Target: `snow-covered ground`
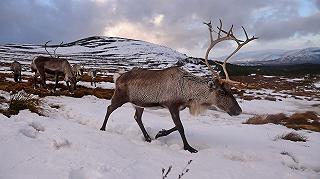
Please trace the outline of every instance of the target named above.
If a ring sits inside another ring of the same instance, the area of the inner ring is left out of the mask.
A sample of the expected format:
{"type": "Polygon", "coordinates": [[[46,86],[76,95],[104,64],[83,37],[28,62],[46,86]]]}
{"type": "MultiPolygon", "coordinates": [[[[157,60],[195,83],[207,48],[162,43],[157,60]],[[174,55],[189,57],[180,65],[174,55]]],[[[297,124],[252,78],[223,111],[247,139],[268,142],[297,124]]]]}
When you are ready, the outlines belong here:
{"type": "MultiPolygon", "coordinates": [[[[277,136],[293,131],[283,126],[271,124],[263,125],[247,125],[242,123],[254,114],[259,114],[283,112],[288,114],[294,111],[304,111],[317,102],[288,99],[276,102],[263,100],[243,101],[238,101],[244,111],[240,116],[232,117],[223,112],[211,110],[202,115],[196,117],[189,114],[187,110],[181,111],[181,117],[189,143],[200,152],[194,154],[184,151],[180,136],[177,131],[165,137],[153,140],[159,130],[174,127],[167,109],[151,110],[147,109],[143,115],[144,124],[148,132],[153,139],[151,143],[145,142],[141,131],[133,118],[134,112],[133,108],[130,104],[126,104],[111,115],[105,132],[99,130],[103,121],[109,100],[99,99],[93,96],[86,96],[82,98],[62,97],[49,97],[42,98],[42,106],[45,116],[40,116],[27,110],[22,111],[17,115],[8,118],[0,113],[0,179],[32,179],[36,178],[57,179],[67,178],[72,179],[134,178],[139,179],[161,178],[161,169],[172,165],[172,170],[167,178],[177,178],[183,168],[189,160],[193,160],[189,167],[190,171],[182,178],[199,178],[204,179],[221,178],[225,179],[238,178],[252,178],[267,179],[271,178],[300,179],[316,179],[320,177],[320,133],[303,130],[297,132],[308,137],[308,141],[304,143],[281,140],[275,140],[277,136]]],[[[9,93],[0,90],[0,95],[8,99],[9,93]]]]}

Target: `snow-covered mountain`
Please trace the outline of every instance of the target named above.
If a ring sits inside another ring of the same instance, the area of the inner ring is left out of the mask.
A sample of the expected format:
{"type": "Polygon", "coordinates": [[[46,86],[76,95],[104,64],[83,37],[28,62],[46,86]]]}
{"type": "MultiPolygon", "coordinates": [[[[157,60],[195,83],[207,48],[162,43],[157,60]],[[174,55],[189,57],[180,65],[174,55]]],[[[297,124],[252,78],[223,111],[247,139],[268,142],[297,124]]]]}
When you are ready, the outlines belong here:
{"type": "Polygon", "coordinates": [[[311,47],[313,48],[308,48],[296,50],[265,50],[261,51],[245,52],[241,52],[233,57],[230,61],[232,63],[246,65],[280,65],[301,64],[307,64],[305,63],[314,64],[320,64],[320,48],[318,47],[311,47]]]}
{"type": "MultiPolygon", "coordinates": [[[[56,48],[56,55],[60,57],[68,58],[71,63],[81,63],[88,67],[96,67],[112,69],[113,68],[128,68],[136,66],[157,68],[161,68],[171,66],[179,61],[186,59],[187,56],[167,47],[162,46],[142,41],[122,38],[114,37],[109,37],[93,36],[69,43],[64,44],[59,48],[55,45],[47,44],[47,50],[52,54],[56,48]]],[[[43,54],[44,55],[48,55],[44,48],[44,44],[40,45],[22,44],[9,44],[5,45],[0,45],[0,59],[6,62],[16,60],[29,65],[33,57],[43,54]]]]}

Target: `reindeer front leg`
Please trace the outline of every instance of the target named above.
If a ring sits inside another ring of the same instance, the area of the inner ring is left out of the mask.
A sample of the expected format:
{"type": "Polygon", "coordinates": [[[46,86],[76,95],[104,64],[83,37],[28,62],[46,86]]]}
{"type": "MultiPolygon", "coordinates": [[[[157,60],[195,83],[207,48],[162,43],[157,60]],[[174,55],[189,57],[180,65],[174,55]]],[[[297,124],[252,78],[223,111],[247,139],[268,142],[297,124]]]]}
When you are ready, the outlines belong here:
{"type": "MultiPolygon", "coordinates": [[[[169,106],[169,110],[171,115],[176,128],[179,132],[183,142],[184,146],[184,150],[188,150],[189,152],[194,153],[198,152],[197,150],[193,148],[189,145],[185,136],[184,129],[179,116],[179,111],[178,107],[174,106],[170,107],[169,106]]],[[[176,129],[172,128],[170,133],[174,131],[176,129]]]]}
{"type": "Polygon", "coordinates": [[[58,85],[58,80],[59,76],[58,73],[55,73],[55,81],[54,92],[55,92],[58,85]]]}
{"type": "Polygon", "coordinates": [[[142,122],[142,116],[144,109],[145,108],[141,108],[137,107],[135,108],[136,110],[134,117],[142,132],[145,138],[145,141],[150,142],[151,142],[151,139],[146,130],[142,122]]]}

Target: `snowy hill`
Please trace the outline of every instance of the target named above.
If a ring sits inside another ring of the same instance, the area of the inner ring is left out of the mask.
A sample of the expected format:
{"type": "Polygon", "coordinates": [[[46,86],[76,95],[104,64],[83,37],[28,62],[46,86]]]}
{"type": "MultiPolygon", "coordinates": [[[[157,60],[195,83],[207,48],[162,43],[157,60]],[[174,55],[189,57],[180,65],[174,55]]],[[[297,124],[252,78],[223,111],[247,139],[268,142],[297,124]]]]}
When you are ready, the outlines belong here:
{"type": "MultiPolygon", "coordinates": [[[[127,68],[136,66],[157,68],[161,68],[171,66],[179,61],[186,59],[187,56],[169,48],[147,42],[136,40],[114,37],[105,37],[95,36],[93,37],[86,38],[69,43],[64,44],[55,51],[58,56],[70,59],[70,63],[82,63],[89,67],[94,67],[98,66],[101,68],[106,68],[111,69],[120,67],[127,68]]],[[[30,64],[33,57],[40,55],[38,54],[48,55],[44,48],[44,44],[40,45],[20,44],[10,44],[6,45],[0,45],[0,54],[1,60],[6,62],[16,60],[26,64],[30,64]]],[[[57,46],[50,43],[47,45],[47,49],[52,55],[54,50],[57,46]]]]}
{"type": "Polygon", "coordinates": [[[300,64],[304,64],[308,63],[313,64],[320,64],[320,48],[313,47],[315,48],[310,48],[295,50],[267,50],[261,51],[245,52],[241,52],[235,55],[230,61],[232,63],[246,65],[281,65],[300,64]]]}

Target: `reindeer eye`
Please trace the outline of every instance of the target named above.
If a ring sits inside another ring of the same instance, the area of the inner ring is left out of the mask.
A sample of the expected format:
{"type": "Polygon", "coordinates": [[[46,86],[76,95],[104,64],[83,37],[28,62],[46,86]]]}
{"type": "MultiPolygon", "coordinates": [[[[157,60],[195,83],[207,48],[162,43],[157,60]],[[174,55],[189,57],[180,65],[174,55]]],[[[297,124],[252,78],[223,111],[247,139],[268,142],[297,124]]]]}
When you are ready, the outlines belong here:
{"type": "Polygon", "coordinates": [[[208,84],[210,89],[216,89],[216,86],[214,82],[213,81],[209,81],[208,84]]]}
{"type": "Polygon", "coordinates": [[[226,91],[223,89],[219,89],[219,93],[222,95],[226,95],[226,91]]]}

